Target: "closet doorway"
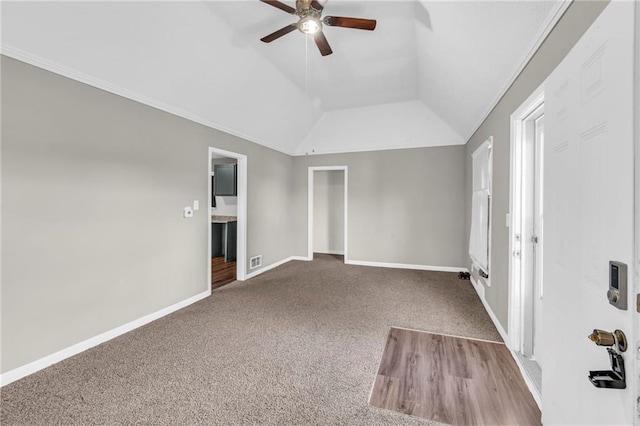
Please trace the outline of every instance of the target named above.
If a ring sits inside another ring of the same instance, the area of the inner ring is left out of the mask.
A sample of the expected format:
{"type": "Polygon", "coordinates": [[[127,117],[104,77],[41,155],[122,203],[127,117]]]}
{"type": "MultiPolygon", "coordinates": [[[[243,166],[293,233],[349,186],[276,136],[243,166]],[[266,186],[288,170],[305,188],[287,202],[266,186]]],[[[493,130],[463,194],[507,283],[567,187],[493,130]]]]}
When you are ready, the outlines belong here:
{"type": "Polygon", "coordinates": [[[328,166],[326,167],[309,167],[308,234],[308,259],[313,259],[314,253],[327,254],[339,256],[343,256],[346,262],[347,246],[347,202],[348,196],[347,191],[348,171],[346,166],[328,166]]]}

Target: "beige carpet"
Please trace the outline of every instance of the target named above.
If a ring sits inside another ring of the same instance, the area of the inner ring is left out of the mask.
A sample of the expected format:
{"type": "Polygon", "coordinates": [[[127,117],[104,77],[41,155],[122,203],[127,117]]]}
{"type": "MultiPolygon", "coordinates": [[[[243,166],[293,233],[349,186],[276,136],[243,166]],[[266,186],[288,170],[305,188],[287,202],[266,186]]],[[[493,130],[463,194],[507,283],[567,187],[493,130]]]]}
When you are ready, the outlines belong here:
{"type": "Polygon", "coordinates": [[[492,340],[500,339],[469,281],[458,280],[457,274],[350,266],[344,265],[341,258],[317,254],[314,262],[291,262],[244,283],[233,283],[214,291],[212,296],[173,314],[7,386],[2,389],[1,425],[94,424],[264,424],[371,425],[392,424],[415,425],[429,422],[390,411],[368,406],[368,400],[390,325],[492,340]]]}

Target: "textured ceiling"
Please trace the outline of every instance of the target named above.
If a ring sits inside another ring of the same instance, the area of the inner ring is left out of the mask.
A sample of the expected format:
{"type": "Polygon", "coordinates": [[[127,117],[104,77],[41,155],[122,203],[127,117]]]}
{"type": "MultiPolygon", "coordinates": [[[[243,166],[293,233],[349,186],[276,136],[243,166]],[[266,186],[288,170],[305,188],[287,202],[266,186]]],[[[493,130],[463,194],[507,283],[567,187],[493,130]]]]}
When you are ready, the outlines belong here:
{"type": "Polygon", "coordinates": [[[379,22],[374,32],[325,27],[325,33],[335,53],[322,58],[311,39],[296,31],[267,45],[258,39],[294,21],[294,17],[256,0],[245,0],[198,2],[2,2],[2,41],[3,53],[221,129],[290,154],[333,152],[464,144],[514,76],[557,11],[558,3],[549,1],[475,2],[443,1],[328,1],[324,15],[351,16],[375,19],[379,22]]]}

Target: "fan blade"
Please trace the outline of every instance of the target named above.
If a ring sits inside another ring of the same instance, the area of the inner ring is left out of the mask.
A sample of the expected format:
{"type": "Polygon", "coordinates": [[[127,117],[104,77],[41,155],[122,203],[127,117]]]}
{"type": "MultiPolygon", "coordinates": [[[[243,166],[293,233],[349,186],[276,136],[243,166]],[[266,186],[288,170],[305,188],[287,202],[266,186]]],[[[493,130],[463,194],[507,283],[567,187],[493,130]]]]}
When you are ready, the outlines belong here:
{"type": "Polygon", "coordinates": [[[298,27],[294,24],[290,24],[290,25],[284,27],[260,39],[264,42],[269,43],[289,33],[297,28],[298,27]]]}
{"type": "Polygon", "coordinates": [[[318,32],[314,35],[314,40],[321,53],[322,56],[326,56],[332,54],[332,50],[327,40],[322,31],[318,32]]]}
{"type": "Polygon", "coordinates": [[[324,7],[319,1],[315,0],[313,0],[310,5],[311,5],[311,7],[317,11],[321,12],[322,11],[324,7]]]}
{"type": "Polygon", "coordinates": [[[323,23],[329,26],[334,26],[348,28],[367,30],[374,30],[376,26],[376,20],[358,18],[342,17],[330,16],[326,16],[323,21],[323,23]]]}
{"type": "Polygon", "coordinates": [[[259,0],[270,5],[286,12],[290,14],[294,14],[296,13],[296,9],[281,2],[276,0],[259,0]]]}

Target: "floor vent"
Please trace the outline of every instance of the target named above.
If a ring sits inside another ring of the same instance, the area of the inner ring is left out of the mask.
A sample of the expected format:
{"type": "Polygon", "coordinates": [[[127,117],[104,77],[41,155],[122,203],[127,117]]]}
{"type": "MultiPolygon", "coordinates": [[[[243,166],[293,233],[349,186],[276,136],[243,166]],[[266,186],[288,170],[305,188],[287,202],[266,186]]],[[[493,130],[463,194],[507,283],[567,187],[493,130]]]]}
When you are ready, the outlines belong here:
{"type": "Polygon", "coordinates": [[[250,269],[254,269],[258,267],[262,266],[262,257],[263,256],[260,255],[250,258],[250,269]]]}

